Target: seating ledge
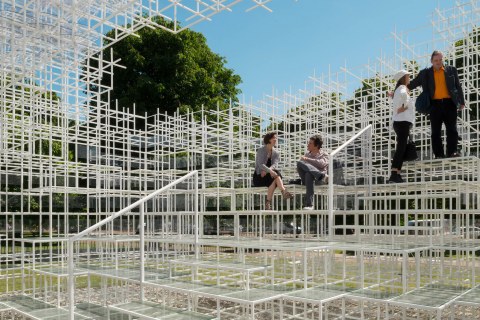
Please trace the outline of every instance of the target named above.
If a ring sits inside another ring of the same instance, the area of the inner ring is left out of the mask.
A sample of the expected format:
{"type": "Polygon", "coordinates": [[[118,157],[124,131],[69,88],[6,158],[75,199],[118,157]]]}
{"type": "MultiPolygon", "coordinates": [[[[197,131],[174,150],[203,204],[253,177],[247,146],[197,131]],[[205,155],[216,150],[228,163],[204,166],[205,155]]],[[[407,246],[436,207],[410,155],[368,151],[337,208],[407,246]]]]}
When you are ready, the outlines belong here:
{"type": "Polygon", "coordinates": [[[11,307],[2,303],[0,303],[0,312],[3,312],[8,311],[12,309],[11,307]]]}
{"type": "Polygon", "coordinates": [[[134,302],[125,303],[109,306],[109,310],[117,311],[128,314],[134,316],[140,317],[143,319],[151,319],[151,320],[168,318],[169,319],[193,319],[191,320],[199,319],[197,320],[215,319],[214,317],[187,310],[177,309],[165,306],[161,304],[145,301],[142,302],[138,301],[132,301],[134,302]]]}
{"type": "MultiPolygon", "coordinates": [[[[69,315],[69,311],[63,308],[60,308],[45,302],[41,300],[37,299],[24,295],[8,296],[6,300],[0,301],[1,304],[9,308],[1,311],[6,311],[10,310],[23,316],[38,320],[62,320],[67,319],[69,315]]],[[[75,313],[75,320],[89,319],[93,319],[89,317],[75,313]]]]}
{"type": "Polygon", "coordinates": [[[172,264],[181,264],[191,266],[195,266],[207,268],[220,268],[226,270],[240,271],[250,272],[267,270],[273,267],[269,265],[260,265],[241,263],[230,262],[214,261],[205,260],[197,259],[177,259],[175,260],[170,260],[169,263],[172,264]]]}

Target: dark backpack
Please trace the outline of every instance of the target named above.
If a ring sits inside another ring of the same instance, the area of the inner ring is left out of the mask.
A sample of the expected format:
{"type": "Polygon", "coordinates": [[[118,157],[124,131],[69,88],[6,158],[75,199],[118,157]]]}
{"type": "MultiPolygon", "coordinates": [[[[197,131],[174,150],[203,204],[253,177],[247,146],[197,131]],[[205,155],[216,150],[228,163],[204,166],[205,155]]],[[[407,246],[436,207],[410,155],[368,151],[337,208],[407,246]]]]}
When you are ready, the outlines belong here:
{"type": "Polygon", "coordinates": [[[430,96],[428,91],[424,90],[417,98],[415,102],[416,111],[419,113],[423,114],[428,115],[431,113],[431,107],[432,109],[430,96]]]}
{"type": "Polygon", "coordinates": [[[433,71],[431,71],[431,66],[430,68],[426,68],[421,71],[420,72],[419,77],[421,73],[422,74],[422,78],[421,83],[422,91],[415,101],[415,107],[417,112],[421,114],[428,115],[431,113],[431,101],[428,83],[429,73],[433,71]]]}

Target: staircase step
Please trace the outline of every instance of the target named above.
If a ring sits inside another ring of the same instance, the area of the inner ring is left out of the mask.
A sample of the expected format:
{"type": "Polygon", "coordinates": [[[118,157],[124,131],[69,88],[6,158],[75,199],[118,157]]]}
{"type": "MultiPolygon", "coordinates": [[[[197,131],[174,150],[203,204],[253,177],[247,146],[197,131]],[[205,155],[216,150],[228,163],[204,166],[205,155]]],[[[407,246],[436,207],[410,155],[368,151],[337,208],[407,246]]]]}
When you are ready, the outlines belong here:
{"type": "Polygon", "coordinates": [[[472,289],[463,294],[462,296],[455,301],[455,304],[460,305],[476,307],[480,307],[480,284],[472,289]]]}
{"type": "Polygon", "coordinates": [[[388,195],[370,196],[360,196],[359,195],[358,200],[368,201],[369,200],[381,200],[388,201],[400,199],[440,199],[447,198],[458,197],[458,192],[455,193],[451,192],[444,192],[446,193],[428,194],[417,194],[419,193],[411,194],[397,194],[389,196],[388,195]]]}
{"type": "Polygon", "coordinates": [[[181,320],[186,319],[197,320],[195,319],[202,320],[213,319],[216,317],[205,315],[195,312],[167,307],[161,304],[145,301],[141,302],[139,301],[131,302],[113,305],[108,307],[111,310],[120,312],[128,314],[134,317],[139,317],[142,319],[164,319],[181,320]]]}
{"type": "Polygon", "coordinates": [[[122,313],[118,311],[110,311],[109,313],[108,307],[86,302],[84,303],[77,303],[75,306],[75,313],[85,316],[91,319],[100,320],[108,319],[111,320],[129,320],[130,318],[129,314],[122,313]]]}
{"type": "MultiPolygon", "coordinates": [[[[2,299],[2,304],[8,307],[13,311],[29,318],[37,320],[64,320],[69,318],[69,314],[68,310],[62,309],[42,301],[23,295],[16,295],[14,296],[9,296],[2,299]]],[[[75,320],[91,319],[92,318],[79,314],[75,314],[74,317],[75,320]]]]}
{"type": "Polygon", "coordinates": [[[311,303],[323,303],[339,298],[343,297],[347,293],[344,291],[340,291],[328,289],[320,287],[311,288],[300,290],[295,291],[284,295],[284,299],[289,300],[300,302],[311,303]]]}
{"type": "Polygon", "coordinates": [[[4,312],[12,309],[12,308],[5,304],[1,303],[0,304],[0,312],[4,312]]]}
{"type": "Polygon", "coordinates": [[[170,260],[169,264],[173,265],[178,264],[182,265],[216,269],[229,270],[243,272],[248,272],[263,271],[273,268],[269,265],[260,265],[232,262],[216,261],[185,258],[187,259],[182,259],[170,260]]]}
{"type": "Polygon", "coordinates": [[[418,308],[422,308],[428,310],[440,310],[453,303],[456,298],[466,293],[469,288],[466,287],[454,286],[446,284],[430,284],[425,286],[408,292],[398,297],[389,300],[389,303],[402,306],[410,306],[414,305],[418,308]]]}

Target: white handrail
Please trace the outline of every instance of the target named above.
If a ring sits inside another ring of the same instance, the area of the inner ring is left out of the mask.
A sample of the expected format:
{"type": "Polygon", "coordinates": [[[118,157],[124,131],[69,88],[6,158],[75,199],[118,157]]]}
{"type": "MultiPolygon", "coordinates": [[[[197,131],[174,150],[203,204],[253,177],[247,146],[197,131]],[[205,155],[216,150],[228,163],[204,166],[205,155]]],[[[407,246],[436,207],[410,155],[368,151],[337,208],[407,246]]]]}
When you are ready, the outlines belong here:
{"type": "MultiPolygon", "coordinates": [[[[369,150],[367,150],[367,154],[371,154],[371,139],[372,125],[370,124],[361,130],[353,136],[343,144],[332,152],[330,153],[329,158],[329,162],[328,173],[329,177],[328,182],[328,212],[329,216],[328,221],[328,237],[330,240],[333,236],[334,211],[333,204],[334,206],[333,198],[334,194],[333,183],[333,162],[334,156],[342,150],[349,145],[364,133],[368,131],[368,133],[370,138],[367,140],[369,145],[369,150]]],[[[370,173],[369,178],[371,180],[371,174],[370,173]]],[[[369,185],[372,185],[370,180],[369,185]]],[[[371,165],[370,170],[371,172],[371,165]]]]}
{"type": "MultiPolygon", "coordinates": [[[[195,180],[194,184],[195,190],[194,206],[195,218],[195,244],[197,247],[199,234],[198,225],[198,170],[195,170],[157,190],[145,197],[139,200],[110,216],[92,226],[73,236],[68,239],[67,253],[69,280],[68,278],[69,304],[69,319],[74,320],[74,275],[73,244],[80,239],[122,215],[129,212],[137,206],[141,206],[140,215],[140,248],[144,247],[144,203],[149,200],[161,194],[167,190],[193,176],[195,176],[195,180]]],[[[143,278],[144,270],[144,257],[141,256],[141,286],[143,287],[144,276],[143,278]]]]}

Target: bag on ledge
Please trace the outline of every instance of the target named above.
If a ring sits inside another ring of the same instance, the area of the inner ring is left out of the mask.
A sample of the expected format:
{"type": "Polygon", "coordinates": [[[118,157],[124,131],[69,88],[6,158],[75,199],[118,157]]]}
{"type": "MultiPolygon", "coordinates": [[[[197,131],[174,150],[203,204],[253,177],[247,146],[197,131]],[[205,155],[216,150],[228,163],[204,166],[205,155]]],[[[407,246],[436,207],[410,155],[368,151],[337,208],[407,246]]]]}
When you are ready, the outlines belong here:
{"type": "Polygon", "coordinates": [[[413,161],[418,159],[418,157],[416,145],[412,138],[410,136],[409,139],[407,143],[406,148],[404,155],[404,161],[413,161]]]}

